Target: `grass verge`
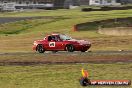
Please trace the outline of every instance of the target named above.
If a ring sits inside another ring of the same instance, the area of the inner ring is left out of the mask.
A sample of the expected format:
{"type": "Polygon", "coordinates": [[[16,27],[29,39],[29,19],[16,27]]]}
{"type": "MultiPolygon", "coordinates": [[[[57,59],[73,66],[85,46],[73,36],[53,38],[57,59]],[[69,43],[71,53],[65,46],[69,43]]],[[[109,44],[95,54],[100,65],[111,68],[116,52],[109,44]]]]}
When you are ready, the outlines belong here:
{"type": "Polygon", "coordinates": [[[7,17],[32,16],[44,16],[59,17],[56,19],[44,19],[28,20],[12,23],[5,24],[1,24],[0,29],[0,41],[1,39],[0,48],[0,52],[15,52],[20,51],[18,52],[32,51],[32,45],[33,41],[39,39],[43,39],[46,34],[53,32],[59,32],[70,35],[71,36],[74,38],[89,40],[92,42],[92,46],[91,50],[122,50],[120,49],[127,50],[132,50],[131,43],[131,36],[125,36],[119,37],[102,35],[97,33],[97,30],[93,30],[92,26],[91,29],[86,31],[77,32],[73,32],[72,28],[74,24],[89,22],[90,22],[107,19],[118,18],[131,17],[132,10],[108,11],[102,12],[104,11],[86,12],[81,12],[80,9],[74,9],[72,10],[62,10],[46,11],[42,11],[22,12],[16,12],[4,13],[0,14],[1,17],[7,17]],[[105,41],[105,45],[104,43],[105,41]]]}
{"type": "MultiPolygon", "coordinates": [[[[90,79],[111,79],[132,79],[132,74],[131,76],[132,70],[132,64],[78,64],[74,65],[73,64],[69,65],[51,65],[27,66],[0,66],[0,82],[1,88],[54,88],[52,87],[57,88],[84,88],[80,86],[79,81],[78,81],[81,76],[81,68],[83,68],[89,71],[90,79]]],[[[124,88],[124,86],[89,86],[89,88],[124,88]]],[[[125,88],[131,88],[132,86],[125,86],[125,88]]]]}

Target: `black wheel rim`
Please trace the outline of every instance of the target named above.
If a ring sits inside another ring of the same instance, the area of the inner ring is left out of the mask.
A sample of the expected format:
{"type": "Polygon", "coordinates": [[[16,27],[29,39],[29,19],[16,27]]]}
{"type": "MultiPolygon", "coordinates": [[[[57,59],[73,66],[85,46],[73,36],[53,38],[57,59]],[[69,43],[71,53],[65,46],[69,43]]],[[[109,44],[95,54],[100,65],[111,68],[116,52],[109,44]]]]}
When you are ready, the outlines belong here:
{"type": "Polygon", "coordinates": [[[43,53],[44,51],[43,46],[41,45],[38,46],[38,51],[39,53],[43,53]]]}
{"type": "Polygon", "coordinates": [[[68,45],[67,47],[67,51],[72,52],[74,51],[74,49],[73,45],[68,45]]]}

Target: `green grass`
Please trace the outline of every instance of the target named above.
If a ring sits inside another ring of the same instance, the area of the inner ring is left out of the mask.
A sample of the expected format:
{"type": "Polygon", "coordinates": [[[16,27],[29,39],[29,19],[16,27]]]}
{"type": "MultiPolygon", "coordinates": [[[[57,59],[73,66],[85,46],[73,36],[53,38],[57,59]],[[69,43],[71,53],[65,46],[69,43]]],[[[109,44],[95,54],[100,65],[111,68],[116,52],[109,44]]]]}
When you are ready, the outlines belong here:
{"type": "Polygon", "coordinates": [[[31,21],[27,20],[25,21],[19,22],[3,25],[0,26],[0,33],[10,34],[22,33],[20,32],[26,31],[23,33],[38,32],[50,32],[56,30],[54,31],[63,32],[71,32],[70,28],[71,29],[73,25],[80,23],[88,22],[93,21],[101,20],[105,19],[120,18],[127,17],[131,17],[132,10],[128,10],[114,11],[104,11],[86,12],[81,12],[80,9],[77,9],[73,10],[63,10],[47,11],[41,11],[25,12],[16,12],[2,13],[1,12],[0,17],[12,17],[33,16],[52,16],[58,17],[55,19],[51,21],[53,22],[49,23],[49,20],[46,20],[44,19],[34,21],[30,20],[31,21]],[[6,28],[7,32],[2,32],[5,31],[6,28]],[[48,24],[44,24],[47,22],[48,22],[48,24]],[[31,22],[31,23],[28,22],[32,21],[31,22]],[[23,24],[26,23],[26,25],[23,24]],[[37,23],[35,22],[37,21],[37,23]],[[29,30],[26,30],[27,29],[29,30]],[[45,29],[47,30],[44,30],[45,29]]]}
{"type": "Polygon", "coordinates": [[[1,24],[0,27],[0,34],[19,34],[25,31],[26,31],[27,33],[28,29],[34,28],[34,27],[46,24],[56,21],[57,20],[51,19],[38,19],[34,20],[30,20],[20,21],[13,23],[1,24]]]}
{"type": "MultiPolygon", "coordinates": [[[[28,20],[20,22],[19,22],[3,25],[0,26],[0,33],[6,34],[27,33],[34,32],[32,33],[41,32],[50,32],[56,30],[54,31],[61,32],[71,32],[71,29],[73,25],[81,23],[94,21],[107,19],[118,18],[131,17],[132,10],[128,10],[112,11],[104,11],[86,12],[81,12],[80,9],[77,9],[73,10],[62,10],[46,11],[40,11],[24,12],[16,12],[2,13],[1,12],[0,17],[14,17],[31,16],[47,16],[58,17],[55,19],[51,21],[53,22],[49,23],[49,20],[46,20],[44,19],[34,21],[30,20],[30,21],[28,20]],[[44,24],[47,22],[49,24],[44,24]],[[25,23],[26,23],[26,25],[22,24],[25,23]],[[28,22],[32,21],[31,22],[31,23],[28,22]],[[41,21],[43,20],[44,22],[41,21]],[[35,22],[37,21],[37,23],[35,22]],[[6,31],[8,32],[5,32],[6,31]],[[23,32],[24,31],[26,32],[23,32]]],[[[90,28],[93,29],[93,26],[90,28]]]]}
{"type": "Polygon", "coordinates": [[[1,12],[0,17],[16,17],[35,16],[47,16],[56,17],[53,19],[43,19],[45,18],[39,19],[27,20],[18,22],[2,24],[0,26],[0,41],[1,39],[0,48],[0,52],[19,52],[32,51],[32,44],[34,40],[41,39],[47,34],[54,32],[59,32],[67,34],[73,37],[74,38],[89,40],[91,41],[93,46],[92,50],[102,50],[106,49],[111,50],[116,50],[120,49],[131,50],[131,43],[129,40],[131,40],[131,36],[120,37],[116,37],[103,35],[97,33],[97,30],[94,29],[94,26],[91,26],[89,30],[87,28],[86,31],[73,32],[73,25],[81,23],[90,22],[107,19],[117,18],[132,17],[132,10],[121,10],[115,11],[117,10],[111,11],[103,11],[85,12],[81,12],[81,10],[79,9],[73,9],[71,10],[60,10],[46,11],[44,10],[40,11],[20,12],[8,12],[2,13],[1,12]],[[114,42],[112,45],[109,41],[113,39],[115,40],[113,41],[119,41],[119,42],[123,40],[123,41],[127,39],[128,41],[127,41],[119,46],[118,47],[118,42],[114,42]],[[106,42],[103,40],[102,39],[106,39],[107,42],[105,46],[101,43],[106,42]],[[101,39],[101,41],[99,41],[99,39],[100,37],[101,39]],[[125,44],[128,43],[128,45],[125,44]],[[17,36],[17,40],[16,38],[17,36]]]}
{"type": "MultiPolygon", "coordinates": [[[[132,74],[131,76],[132,70],[132,64],[80,64],[76,65],[70,64],[72,65],[48,65],[30,66],[0,66],[0,82],[1,88],[84,88],[80,86],[79,81],[78,81],[81,76],[81,68],[88,70],[90,76],[88,77],[91,79],[109,79],[107,80],[114,79],[127,79],[131,80],[132,78],[132,74]]],[[[123,86],[94,86],[96,87],[92,86],[88,88],[123,88],[125,87],[123,86]]],[[[132,87],[132,86],[128,86],[124,88],[130,88],[132,87]]]]}
{"type": "MultiPolygon", "coordinates": [[[[102,12],[104,11],[86,12],[81,12],[80,9],[76,9],[72,10],[61,10],[47,11],[43,10],[41,11],[19,12],[12,12],[0,13],[0,17],[14,17],[37,16],[55,16],[55,18],[53,19],[41,19],[27,20],[18,22],[2,24],[0,26],[0,52],[33,52],[32,49],[32,44],[34,40],[43,39],[43,38],[47,33],[56,32],[60,32],[65,33],[73,37],[73,38],[89,40],[93,43],[92,44],[91,50],[117,50],[121,49],[130,50],[132,49],[131,43],[132,45],[132,37],[130,36],[110,36],[102,35],[98,34],[96,30],[90,29],[92,30],[85,31],[73,32],[72,28],[74,24],[83,23],[93,21],[106,19],[117,18],[132,17],[132,10],[108,11],[102,12]]],[[[126,63],[100,64],[92,64],[88,63],[90,64],[73,64],[65,65],[67,64],[59,65],[43,65],[21,66],[0,66],[0,88],[82,88],[79,83],[78,80],[81,76],[81,68],[88,70],[90,75],[90,79],[128,79],[132,80],[132,64],[130,63],[126,63]]],[[[63,61],[62,59],[63,57],[64,61],[65,61],[69,59],[80,60],[87,60],[89,56],[81,56],[84,58],[80,59],[82,57],[78,55],[76,59],[75,56],[68,56],[64,55],[61,56],[62,58],[59,56],[50,56],[43,54],[35,54],[33,55],[4,55],[0,57],[0,60],[4,62],[13,61],[19,62],[26,61],[24,62],[41,61],[45,61],[46,59],[54,61],[58,60],[59,61],[63,61]],[[47,58],[52,57],[49,59],[47,58]]],[[[107,86],[109,87],[103,86],[95,86],[95,88],[124,88],[124,87],[120,86],[107,86]]],[[[125,55],[121,56],[120,57],[125,58],[125,55]]],[[[126,88],[131,88],[132,86],[128,86],[129,87],[125,87],[126,88]]],[[[118,54],[117,56],[114,56],[119,58],[118,54]]],[[[94,88],[92,85],[90,88],[94,88]]],[[[108,57],[110,56],[105,56],[108,57]]]]}

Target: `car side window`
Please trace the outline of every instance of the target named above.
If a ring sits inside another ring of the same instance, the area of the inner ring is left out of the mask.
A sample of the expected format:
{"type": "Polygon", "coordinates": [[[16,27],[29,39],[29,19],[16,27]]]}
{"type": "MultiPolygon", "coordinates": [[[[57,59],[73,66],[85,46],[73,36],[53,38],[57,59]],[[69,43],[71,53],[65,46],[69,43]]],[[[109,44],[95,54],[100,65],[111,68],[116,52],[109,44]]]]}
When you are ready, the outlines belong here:
{"type": "Polygon", "coordinates": [[[52,37],[50,36],[48,36],[48,41],[51,41],[52,39],[52,37]]]}
{"type": "Polygon", "coordinates": [[[55,36],[50,36],[48,37],[48,41],[54,40],[52,41],[57,41],[57,37],[55,36]]]}
{"type": "Polygon", "coordinates": [[[56,39],[56,37],[54,36],[50,36],[53,38],[51,39],[55,41],[56,39]]]}
{"type": "Polygon", "coordinates": [[[54,36],[54,40],[56,41],[60,41],[60,39],[56,36],[54,36]]]}

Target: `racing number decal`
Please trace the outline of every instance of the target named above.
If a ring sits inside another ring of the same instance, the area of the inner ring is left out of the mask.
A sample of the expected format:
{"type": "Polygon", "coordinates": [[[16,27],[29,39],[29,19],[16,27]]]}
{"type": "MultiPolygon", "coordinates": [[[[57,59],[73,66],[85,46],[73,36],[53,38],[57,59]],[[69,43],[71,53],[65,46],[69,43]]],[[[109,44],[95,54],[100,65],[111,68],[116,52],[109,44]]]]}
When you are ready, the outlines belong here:
{"type": "Polygon", "coordinates": [[[55,42],[50,42],[49,45],[49,47],[55,47],[55,42]]]}

